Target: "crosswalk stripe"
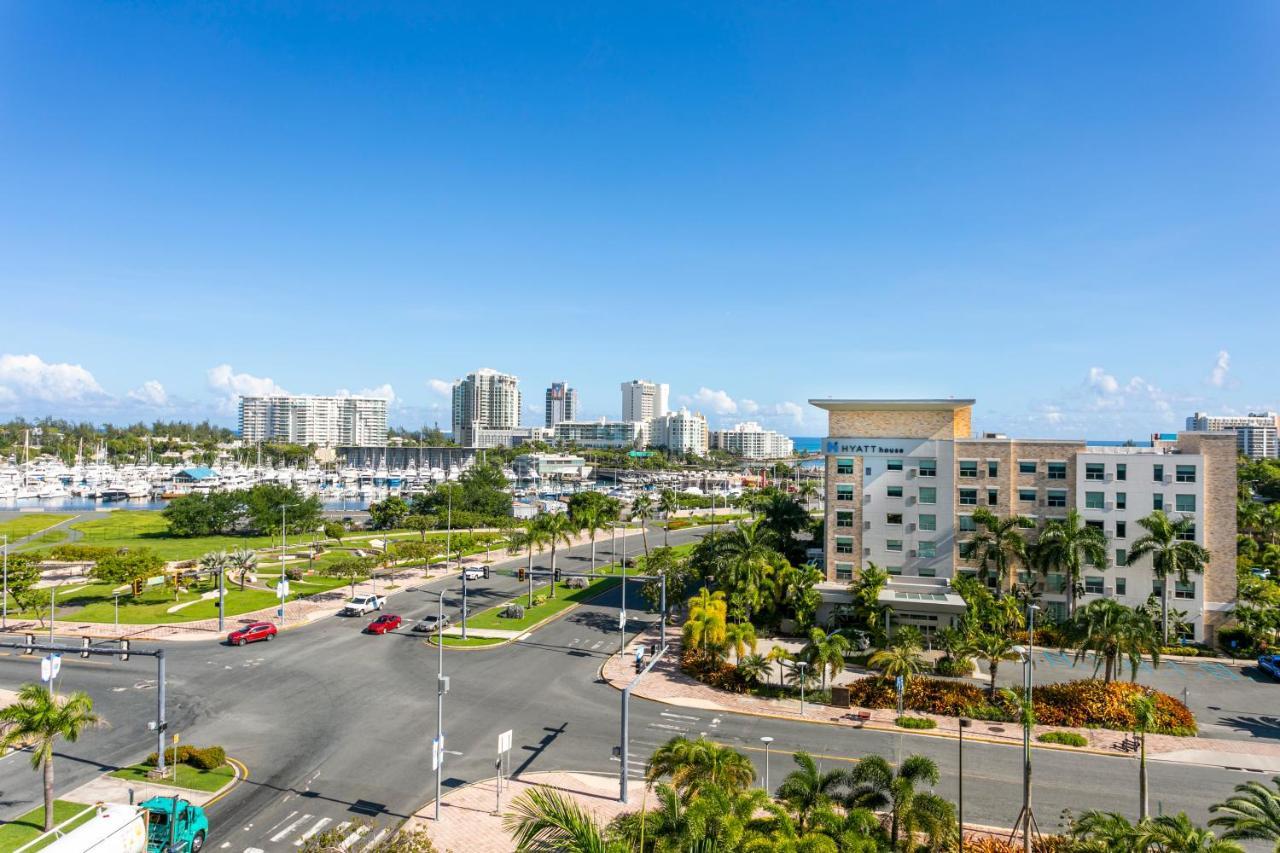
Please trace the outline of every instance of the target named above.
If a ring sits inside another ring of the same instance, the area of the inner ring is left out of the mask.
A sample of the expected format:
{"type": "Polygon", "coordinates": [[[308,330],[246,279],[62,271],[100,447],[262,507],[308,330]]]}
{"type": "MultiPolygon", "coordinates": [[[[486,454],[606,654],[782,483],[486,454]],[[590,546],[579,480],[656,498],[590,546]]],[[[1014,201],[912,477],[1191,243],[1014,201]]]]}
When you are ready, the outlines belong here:
{"type": "MultiPolygon", "coordinates": [[[[269,838],[273,843],[277,843],[281,841],[295,830],[301,824],[313,816],[309,814],[306,814],[289,824],[283,829],[269,838]]],[[[297,812],[292,813],[297,815],[297,812]]]]}
{"type": "Polygon", "coordinates": [[[366,849],[376,848],[377,846],[389,832],[388,828],[383,828],[374,836],[367,846],[366,849]]]}
{"type": "Polygon", "coordinates": [[[332,818],[324,817],[318,820],[299,839],[294,842],[294,846],[301,846],[313,836],[323,830],[325,826],[332,822],[332,818]]]}
{"type": "Polygon", "coordinates": [[[345,838],[339,845],[339,849],[344,850],[348,850],[364,836],[369,831],[370,827],[366,825],[362,825],[357,827],[355,832],[345,838]]]}
{"type": "Polygon", "coordinates": [[[266,853],[260,848],[253,847],[245,849],[244,853],[266,853]]]}

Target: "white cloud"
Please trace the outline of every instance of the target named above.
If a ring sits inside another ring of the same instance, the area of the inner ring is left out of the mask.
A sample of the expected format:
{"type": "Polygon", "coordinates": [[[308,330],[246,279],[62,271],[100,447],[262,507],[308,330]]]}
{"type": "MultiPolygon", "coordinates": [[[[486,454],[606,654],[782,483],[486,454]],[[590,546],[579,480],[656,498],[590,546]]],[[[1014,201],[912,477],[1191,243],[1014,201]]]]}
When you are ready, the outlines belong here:
{"type": "Polygon", "coordinates": [[[51,403],[71,403],[98,402],[108,396],[90,372],[81,366],[65,363],[46,363],[39,356],[32,354],[23,355],[5,354],[0,356],[0,400],[13,402],[36,401],[51,403]]]}
{"type": "Polygon", "coordinates": [[[703,386],[690,398],[682,398],[695,405],[719,415],[734,414],[738,412],[738,404],[725,390],[714,390],[703,386]]]}
{"type": "Polygon", "coordinates": [[[166,390],[162,384],[154,379],[144,383],[140,388],[131,390],[127,394],[128,398],[154,407],[162,407],[168,405],[168,396],[166,390]]]}
{"type": "Polygon", "coordinates": [[[207,370],[207,379],[210,389],[220,395],[219,408],[223,413],[230,413],[235,411],[238,396],[288,396],[289,392],[278,385],[272,379],[265,377],[258,377],[245,373],[235,373],[230,364],[223,364],[207,370]]]}
{"type": "Polygon", "coordinates": [[[442,396],[448,396],[452,394],[453,383],[437,378],[432,378],[427,380],[426,385],[434,392],[442,396]]]}
{"type": "Polygon", "coordinates": [[[739,401],[739,409],[745,414],[749,415],[754,414],[760,410],[759,404],[753,400],[745,398],[739,401]]]}
{"type": "Polygon", "coordinates": [[[1209,383],[1215,387],[1221,388],[1226,385],[1230,368],[1230,353],[1225,349],[1218,352],[1214,368],[1212,369],[1209,383]]]}
{"type": "Polygon", "coordinates": [[[1092,390],[1105,395],[1113,395],[1118,393],[1120,387],[1117,379],[1097,366],[1089,369],[1086,384],[1092,390]]]}
{"type": "Polygon", "coordinates": [[[774,408],[774,412],[777,416],[784,417],[789,417],[794,425],[799,426],[804,423],[805,410],[802,406],[794,402],[787,401],[777,404],[774,408]]]}

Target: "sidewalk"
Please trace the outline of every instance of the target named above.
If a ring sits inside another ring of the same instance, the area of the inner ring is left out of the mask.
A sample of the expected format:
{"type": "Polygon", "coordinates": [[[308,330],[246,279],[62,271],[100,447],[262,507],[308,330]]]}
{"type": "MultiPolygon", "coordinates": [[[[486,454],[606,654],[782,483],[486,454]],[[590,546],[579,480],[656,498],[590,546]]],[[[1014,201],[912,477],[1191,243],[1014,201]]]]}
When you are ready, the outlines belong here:
{"type": "MultiPolygon", "coordinates": [[[[839,708],[806,702],[802,718],[798,699],[772,699],[730,693],[710,687],[683,673],[679,668],[680,644],[678,628],[668,626],[669,653],[637,685],[632,695],[671,705],[713,711],[755,715],[858,728],[862,727],[929,737],[958,737],[957,718],[913,712],[909,714],[936,720],[937,729],[916,731],[899,729],[895,724],[896,712],[892,709],[839,708]]],[[[1280,742],[1264,742],[1148,734],[1147,745],[1149,759],[1211,766],[1254,769],[1280,774],[1280,742]]],[[[1034,726],[1032,738],[1051,731],[1073,731],[1087,738],[1088,746],[1080,748],[1034,743],[1035,748],[1089,751],[1112,756],[1133,757],[1135,753],[1122,751],[1117,747],[1130,733],[1103,729],[1071,729],[1059,727],[1034,726]]],[[[612,655],[601,668],[602,677],[619,691],[635,679],[634,652],[637,643],[655,647],[659,639],[656,625],[634,639],[622,655],[612,655]]],[[[1021,746],[1023,732],[1017,724],[974,720],[964,737],[992,743],[1021,746]]]]}
{"type": "MultiPolygon", "coordinates": [[[[508,853],[515,849],[510,834],[503,828],[501,814],[495,814],[496,799],[495,778],[491,778],[445,793],[441,799],[441,819],[438,825],[434,819],[434,800],[428,801],[409,818],[403,828],[426,831],[437,849],[449,853],[508,853]]],[[[644,783],[631,780],[628,790],[629,803],[625,805],[618,801],[619,783],[617,776],[582,772],[538,772],[505,780],[501,796],[502,814],[509,811],[512,800],[538,784],[570,795],[581,806],[592,813],[602,825],[621,813],[640,809],[644,800],[644,783]]],[[[649,807],[655,807],[654,797],[649,796],[649,807]]]]}

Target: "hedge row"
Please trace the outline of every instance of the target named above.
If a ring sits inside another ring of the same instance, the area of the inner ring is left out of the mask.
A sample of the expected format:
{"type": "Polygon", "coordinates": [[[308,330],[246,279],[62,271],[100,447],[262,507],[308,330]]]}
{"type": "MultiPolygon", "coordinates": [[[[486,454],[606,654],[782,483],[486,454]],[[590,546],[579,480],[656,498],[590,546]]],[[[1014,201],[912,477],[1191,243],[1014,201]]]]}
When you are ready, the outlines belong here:
{"type": "MultiPolygon", "coordinates": [[[[177,748],[177,761],[195,768],[203,770],[213,770],[226,764],[226,754],[224,748],[217,746],[202,748],[180,744],[177,748]]],[[[157,766],[157,755],[154,751],[142,762],[146,766],[157,766]]],[[[167,761],[173,761],[174,750],[166,749],[165,756],[167,761]]]]}

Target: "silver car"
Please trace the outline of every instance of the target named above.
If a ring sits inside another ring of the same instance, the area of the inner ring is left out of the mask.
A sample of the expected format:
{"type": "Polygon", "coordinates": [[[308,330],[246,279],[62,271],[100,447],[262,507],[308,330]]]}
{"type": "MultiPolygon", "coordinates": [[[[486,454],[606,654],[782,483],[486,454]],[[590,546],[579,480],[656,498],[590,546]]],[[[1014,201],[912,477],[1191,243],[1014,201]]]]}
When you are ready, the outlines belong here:
{"type": "Polygon", "coordinates": [[[433,633],[441,629],[448,629],[451,625],[451,619],[447,614],[442,618],[435,614],[425,616],[414,624],[411,631],[423,633],[433,633]]]}

